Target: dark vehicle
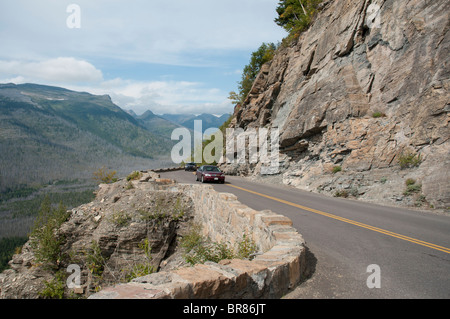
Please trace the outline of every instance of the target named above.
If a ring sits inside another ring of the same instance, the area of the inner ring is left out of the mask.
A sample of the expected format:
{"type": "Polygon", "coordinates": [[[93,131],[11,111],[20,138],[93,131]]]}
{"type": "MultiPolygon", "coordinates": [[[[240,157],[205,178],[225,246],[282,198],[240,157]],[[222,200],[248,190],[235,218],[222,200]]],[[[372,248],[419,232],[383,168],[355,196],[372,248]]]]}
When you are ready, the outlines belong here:
{"type": "Polygon", "coordinates": [[[217,166],[209,165],[204,165],[199,168],[196,173],[196,179],[197,181],[201,181],[202,183],[207,182],[219,182],[223,184],[225,181],[225,177],[224,173],[220,171],[220,170],[217,166]]]}
{"type": "Polygon", "coordinates": [[[192,163],[192,162],[190,163],[186,163],[185,166],[185,171],[195,171],[197,170],[197,166],[196,163],[192,163]]]}

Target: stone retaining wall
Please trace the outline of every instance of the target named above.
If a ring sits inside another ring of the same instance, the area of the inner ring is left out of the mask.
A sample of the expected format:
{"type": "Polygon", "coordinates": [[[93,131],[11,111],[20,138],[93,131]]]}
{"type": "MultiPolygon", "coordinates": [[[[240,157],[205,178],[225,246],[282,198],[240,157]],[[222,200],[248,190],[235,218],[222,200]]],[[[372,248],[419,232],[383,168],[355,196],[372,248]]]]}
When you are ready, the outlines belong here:
{"type": "Polygon", "coordinates": [[[170,191],[178,192],[182,191],[193,199],[195,207],[195,215],[194,220],[202,224],[204,233],[214,241],[230,242],[231,244],[242,239],[243,234],[251,236],[258,246],[259,252],[253,260],[224,260],[218,263],[209,262],[191,267],[182,268],[168,272],[163,271],[135,279],[131,282],[104,289],[100,292],[91,296],[90,299],[113,299],[140,298],[157,299],[166,298],[170,299],[263,298],[280,298],[292,288],[299,284],[306,272],[305,243],[302,237],[292,226],[291,220],[284,216],[268,211],[256,211],[240,203],[234,194],[216,192],[211,185],[192,185],[174,184],[170,191]]]}

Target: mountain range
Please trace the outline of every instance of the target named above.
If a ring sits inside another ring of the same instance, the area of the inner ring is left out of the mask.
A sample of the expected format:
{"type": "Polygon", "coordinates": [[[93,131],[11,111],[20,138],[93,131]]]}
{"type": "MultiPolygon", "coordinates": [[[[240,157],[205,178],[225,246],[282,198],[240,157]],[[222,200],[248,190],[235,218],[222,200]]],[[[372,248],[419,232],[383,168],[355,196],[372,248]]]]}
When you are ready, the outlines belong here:
{"type": "Polygon", "coordinates": [[[194,130],[194,121],[198,120],[202,121],[202,127],[204,131],[208,128],[218,128],[225,122],[230,118],[230,114],[225,114],[219,117],[211,114],[204,114],[206,113],[198,115],[186,114],[165,114],[161,115],[161,117],[171,122],[178,124],[191,130],[194,130]]]}
{"type": "Polygon", "coordinates": [[[200,116],[191,115],[163,116],[155,115],[150,110],[139,116],[131,112],[127,112],[114,104],[108,95],[99,96],[83,92],[76,92],[62,88],[35,84],[0,84],[0,144],[1,154],[0,163],[0,191],[10,188],[37,183],[45,183],[55,180],[91,177],[93,171],[104,166],[125,174],[134,169],[147,169],[170,163],[170,150],[176,142],[171,140],[171,132],[178,127],[193,128],[193,119],[202,119],[204,123],[204,130],[212,125],[219,127],[229,116],[219,117],[204,114],[200,116]]]}

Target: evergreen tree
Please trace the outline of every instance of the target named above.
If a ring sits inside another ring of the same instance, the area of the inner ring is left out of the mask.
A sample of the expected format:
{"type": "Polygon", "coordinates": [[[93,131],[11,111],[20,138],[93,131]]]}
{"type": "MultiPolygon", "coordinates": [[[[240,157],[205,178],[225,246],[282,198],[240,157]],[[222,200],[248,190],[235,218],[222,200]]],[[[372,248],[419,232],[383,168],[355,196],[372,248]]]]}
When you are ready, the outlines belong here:
{"type": "Polygon", "coordinates": [[[317,9],[318,5],[324,0],[280,0],[278,6],[276,10],[278,14],[278,18],[275,19],[275,21],[278,25],[282,27],[288,32],[289,32],[291,37],[297,36],[309,26],[312,20],[312,18],[317,9]]]}
{"type": "Polygon", "coordinates": [[[263,43],[256,51],[252,53],[250,63],[244,67],[242,79],[239,83],[239,93],[234,92],[230,92],[229,99],[233,101],[233,103],[238,104],[242,104],[250,91],[253,84],[258,74],[261,69],[262,65],[272,60],[273,57],[277,48],[277,46],[273,43],[263,43]]]}
{"type": "Polygon", "coordinates": [[[56,233],[61,224],[66,221],[69,215],[62,203],[61,202],[57,208],[52,207],[50,199],[47,195],[42,203],[39,211],[39,215],[35,223],[35,225],[30,235],[31,243],[36,260],[43,263],[51,268],[57,266],[58,261],[61,256],[60,246],[62,243],[62,239],[56,233]]]}

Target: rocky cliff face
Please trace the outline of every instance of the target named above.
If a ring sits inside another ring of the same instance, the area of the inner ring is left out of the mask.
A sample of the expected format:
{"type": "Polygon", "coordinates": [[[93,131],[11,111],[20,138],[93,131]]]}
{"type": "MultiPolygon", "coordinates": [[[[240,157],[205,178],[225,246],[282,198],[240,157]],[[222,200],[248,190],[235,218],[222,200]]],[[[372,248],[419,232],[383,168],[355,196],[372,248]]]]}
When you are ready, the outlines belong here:
{"type": "MultiPolygon", "coordinates": [[[[335,0],[324,2],[312,26],[300,36],[297,44],[279,50],[271,62],[263,66],[244,105],[236,107],[232,126],[246,129],[258,127],[276,127],[280,130],[281,172],[282,182],[305,189],[336,195],[342,194],[377,202],[427,207],[446,208],[450,206],[449,83],[449,48],[450,44],[449,21],[450,3],[445,0],[422,1],[368,0],[335,0]],[[416,190],[407,192],[405,182],[407,178],[415,179],[416,190]],[[400,160],[405,166],[400,168],[400,160]]],[[[258,176],[260,165],[233,165],[225,167],[229,171],[258,176]]]]}

